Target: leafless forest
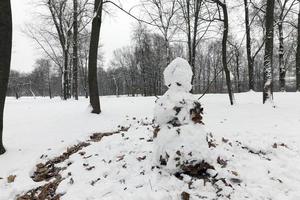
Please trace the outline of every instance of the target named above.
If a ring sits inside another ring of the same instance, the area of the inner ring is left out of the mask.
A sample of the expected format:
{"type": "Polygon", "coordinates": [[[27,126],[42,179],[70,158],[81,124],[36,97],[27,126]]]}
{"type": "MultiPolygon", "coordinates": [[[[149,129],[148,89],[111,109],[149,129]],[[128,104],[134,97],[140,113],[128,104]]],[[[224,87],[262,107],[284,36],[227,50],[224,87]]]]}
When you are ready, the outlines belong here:
{"type": "Polygon", "coordinates": [[[268,9],[267,1],[243,0],[228,2],[216,0],[142,0],[137,6],[142,15],[134,15],[128,10],[123,9],[121,4],[109,1],[95,1],[95,10],[92,2],[85,0],[48,0],[40,1],[40,6],[45,7],[48,12],[42,14],[41,18],[46,26],[40,27],[26,26],[26,34],[34,40],[45,53],[36,62],[34,70],[27,74],[11,71],[8,89],[8,95],[18,97],[27,95],[48,96],[60,96],[64,99],[76,98],[80,95],[89,96],[88,72],[89,65],[97,65],[97,70],[92,71],[98,80],[93,87],[98,87],[100,95],[160,95],[165,91],[162,78],[162,72],[169,62],[176,57],[185,57],[193,68],[193,93],[220,93],[227,92],[231,94],[250,90],[261,91],[268,76],[272,81],[270,89],[277,91],[294,91],[299,88],[299,74],[296,80],[297,68],[296,61],[299,6],[297,0],[275,0],[268,9]],[[132,32],[132,40],[131,44],[115,50],[113,58],[108,62],[108,66],[104,66],[103,57],[101,51],[101,44],[96,41],[92,43],[94,47],[90,46],[90,40],[94,40],[100,30],[102,14],[109,16],[111,8],[129,15],[136,21],[136,25],[132,32]],[[273,50],[271,69],[264,69],[264,62],[271,59],[265,55],[270,53],[265,46],[273,50]],[[237,24],[229,18],[230,13],[238,13],[239,17],[243,19],[244,24],[237,24]],[[95,55],[88,54],[91,48],[99,50],[95,55]],[[97,57],[97,64],[89,62],[92,57],[97,57]],[[97,25],[99,29],[97,33],[92,31],[97,25]],[[98,12],[95,19],[94,10],[98,12]]]}

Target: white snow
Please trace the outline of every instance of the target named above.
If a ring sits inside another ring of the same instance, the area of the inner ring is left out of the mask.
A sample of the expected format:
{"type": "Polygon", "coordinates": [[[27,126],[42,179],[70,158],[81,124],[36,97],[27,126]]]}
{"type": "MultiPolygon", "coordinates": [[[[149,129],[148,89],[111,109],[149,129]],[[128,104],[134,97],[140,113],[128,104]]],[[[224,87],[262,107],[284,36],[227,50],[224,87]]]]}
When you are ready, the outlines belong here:
{"type": "Polygon", "coordinates": [[[187,61],[181,58],[177,58],[167,66],[164,72],[165,85],[170,86],[163,96],[158,99],[155,105],[154,120],[159,126],[159,130],[156,138],[154,138],[155,143],[154,150],[154,163],[159,166],[161,166],[171,174],[181,171],[181,166],[188,163],[194,165],[205,160],[209,157],[208,148],[206,144],[206,134],[200,121],[196,124],[192,119],[191,111],[194,109],[198,109],[197,113],[201,116],[201,106],[196,97],[189,92],[191,88],[191,81],[192,77],[191,68],[187,61]],[[162,160],[167,163],[161,164],[162,160]]]}
{"type": "MultiPolygon", "coordinates": [[[[84,158],[77,153],[60,165],[65,165],[71,160],[72,164],[61,174],[66,178],[59,186],[57,192],[65,193],[61,199],[73,200],[90,199],[179,199],[182,191],[190,193],[192,199],[204,198],[209,199],[217,198],[215,188],[209,183],[204,184],[203,180],[199,179],[189,187],[190,178],[186,176],[182,181],[164,172],[156,168],[152,169],[154,144],[151,140],[153,136],[153,127],[151,123],[154,113],[155,97],[105,97],[101,98],[103,114],[99,115],[88,114],[88,101],[82,98],[78,101],[69,101],[65,102],[59,99],[38,98],[22,98],[18,100],[8,98],[5,111],[5,124],[4,141],[8,152],[0,157],[0,200],[15,200],[15,195],[23,193],[37,186],[42,185],[46,182],[35,183],[29,178],[35,169],[35,164],[42,162],[54,156],[60,155],[67,147],[80,141],[87,140],[89,135],[95,132],[104,132],[118,129],[118,125],[131,126],[130,130],[111,136],[107,136],[99,142],[95,142],[82,150],[88,158],[84,158]],[[17,175],[14,183],[8,183],[6,178],[10,175],[17,175]],[[72,185],[67,172],[71,172],[74,182],[72,185]],[[93,170],[87,171],[85,166],[94,166],[93,170]],[[92,187],[91,182],[100,178],[92,187]],[[43,153],[47,158],[39,159],[43,153]]],[[[240,185],[232,183],[234,190],[227,187],[220,181],[216,184],[223,188],[222,194],[231,194],[231,199],[236,200],[249,199],[296,200],[300,199],[300,106],[300,93],[273,93],[277,108],[261,105],[262,94],[253,92],[236,94],[238,104],[233,107],[228,104],[228,94],[209,94],[202,98],[201,102],[204,109],[203,121],[207,132],[211,133],[217,147],[208,151],[219,176],[228,179],[235,177],[242,181],[240,185]],[[223,168],[213,159],[219,155],[228,161],[227,167],[223,168]]]]}
{"type": "Polygon", "coordinates": [[[183,90],[184,91],[190,91],[192,88],[191,82],[192,76],[192,72],[191,68],[189,64],[185,59],[178,57],[171,62],[165,70],[164,73],[165,85],[169,87],[170,89],[172,86],[181,85],[183,90]]]}
{"type": "Polygon", "coordinates": [[[190,118],[189,111],[190,113],[189,108],[193,107],[194,100],[196,100],[196,99],[192,94],[188,93],[183,93],[177,90],[176,88],[172,87],[161,97],[156,101],[156,105],[154,109],[154,113],[155,121],[160,125],[165,124],[171,120],[172,120],[175,115],[178,119],[178,121],[182,124],[186,124],[189,122],[190,118]],[[176,110],[175,112],[174,107],[182,107],[182,103],[186,104],[188,106],[184,107],[176,116],[176,110]]]}

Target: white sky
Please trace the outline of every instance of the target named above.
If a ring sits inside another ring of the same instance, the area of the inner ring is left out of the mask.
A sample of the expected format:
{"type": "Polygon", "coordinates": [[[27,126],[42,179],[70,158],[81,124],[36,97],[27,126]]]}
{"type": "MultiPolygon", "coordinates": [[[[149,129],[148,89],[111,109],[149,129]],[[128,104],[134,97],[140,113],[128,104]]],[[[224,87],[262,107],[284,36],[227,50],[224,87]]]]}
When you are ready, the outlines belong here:
{"type": "MultiPolygon", "coordinates": [[[[35,60],[46,55],[39,48],[35,41],[34,41],[23,33],[24,24],[28,23],[35,24],[39,24],[39,19],[36,19],[36,12],[41,10],[35,5],[40,0],[11,0],[12,4],[13,22],[13,50],[11,67],[15,70],[26,72],[33,70],[35,60]]],[[[101,29],[100,39],[103,46],[102,50],[104,53],[105,64],[107,65],[112,57],[112,54],[115,49],[120,48],[129,44],[131,39],[131,31],[136,21],[126,14],[119,10],[110,6],[110,11],[113,14],[109,16],[105,16],[101,29]]],[[[234,24],[234,37],[240,39],[244,36],[243,27],[240,29],[243,22],[243,13],[242,11],[243,7],[240,7],[240,11],[230,12],[229,10],[230,24],[234,24]],[[240,26],[239,30],[236,28],[240,26]]],[[[134,6],[139,4],[140,0],[115,0],[122,3],[124,9],[128,10],[134,6]]],[[[139,15],[139,11],[137,8],[132,11],[137,17],[144,18],[139,15]]],[[[233,1],[229,1],[231,6],[241,1],[242,0],[235,0],[233,1]]]]}
{"type": "MultiPolygon", "coordinates": [[[[12,69],[24,72],[28,72],[32,70],[34,65],[35,60],[44,56],[43,52],[39,49],[37,44],[30,38],[23,33],[22,30],[24,28],[24,24],[29,23],[35,23],[35,22],[34,15],[37,8],[32,0],[12,0],[13,28],[13,41],[12,60],[11,67],[12,69]]],[[[104,54],[106,63],[111,59],[113,50],[129,44],[131,37],[131,31],[135,21],[131,18],[125,14],[121,12],[116,9],[113,9],[113,16],[106,16],[103,23],[100,36],[104,54]]],[[[127,10],[138,3],[138,0],[130,0],[123,4],[125,9],[127,10]]],[[[38,0],[35,0],[36,3],[38,0]]]]}

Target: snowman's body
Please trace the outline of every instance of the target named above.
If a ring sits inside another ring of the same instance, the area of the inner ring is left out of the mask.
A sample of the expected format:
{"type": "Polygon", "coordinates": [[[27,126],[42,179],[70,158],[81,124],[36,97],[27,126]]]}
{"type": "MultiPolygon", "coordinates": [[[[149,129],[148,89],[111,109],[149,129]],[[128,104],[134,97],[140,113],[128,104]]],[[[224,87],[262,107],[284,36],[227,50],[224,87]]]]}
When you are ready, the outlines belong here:
{"type": "Polygon", "coordinates": [[[159,131],[154,141],[155,141],[156,154],[155,159],[158,165],[163,165],[165,169],[172,173],[178,172],[183,165],[190,164],[194,164],[204,159],[204,155],[207,155],[208,148],[204,143],[206,139],[206,134],[202,126],[202,109],[200,104],[198,101],[190,92],[192,88],[191,82],[192,76],[192,71],[190,66],[187,61],[181,58],[176,58],[164,71],[165,84],[168,86],[168,89],[162,97],[158,99],[156,103],[154,115],[156,123],[159,125],[159,131]]]}

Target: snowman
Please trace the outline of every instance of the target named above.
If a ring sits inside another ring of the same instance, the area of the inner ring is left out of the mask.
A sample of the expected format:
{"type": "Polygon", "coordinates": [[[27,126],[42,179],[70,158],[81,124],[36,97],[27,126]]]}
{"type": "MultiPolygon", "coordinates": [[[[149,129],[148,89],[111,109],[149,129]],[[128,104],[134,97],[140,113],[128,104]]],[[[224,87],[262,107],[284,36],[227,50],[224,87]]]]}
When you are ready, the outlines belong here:
{"type": "Polygon", "coordinates": [[[200,103],[190,92],[192,88],[191,82],[193,73],[189,64],[184,58],[177,58],[171,62],[164,71],[164,76],[165,84],[168,88],[164,95],[157,100],[155,105],[154,116],[155,121],[158,126],[154,135],[155,152],[154,156],[155,164],[163,168],[170,173],[176,173],[182,170],[186,165],[194,165],[206,159],[209,150],[207,147],[206,137],[207,135],[203,128],[202,115],[203,108],[202,108],[200,103]]]}

